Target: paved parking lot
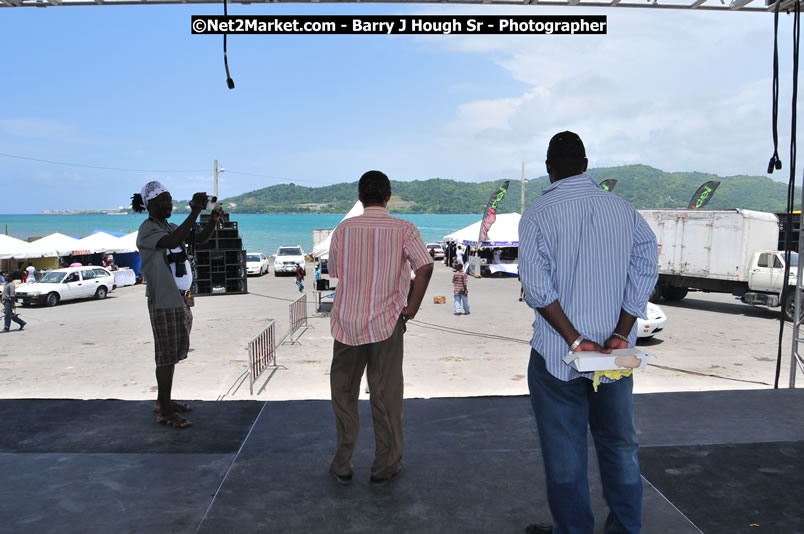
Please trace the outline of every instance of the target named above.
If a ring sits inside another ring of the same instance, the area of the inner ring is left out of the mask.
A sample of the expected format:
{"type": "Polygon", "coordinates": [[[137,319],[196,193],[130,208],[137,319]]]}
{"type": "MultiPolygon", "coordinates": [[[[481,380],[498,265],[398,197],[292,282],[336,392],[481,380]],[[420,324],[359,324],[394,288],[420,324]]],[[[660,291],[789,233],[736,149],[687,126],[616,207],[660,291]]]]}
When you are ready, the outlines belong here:
{"type": "MultiPolygon", "coordinates": [[[[106,300],[67,302],[52,308],[19,308],[29,326],[0,336],[0,395],[5,398],[94,398],[147,399],[155,396],[152,340],[143,285],[117,289],[106,300]]],[[[511,278],[470,279],[471,316],[452,315],[451,270],[438,263],[421,311],[406,333],[406,397],[447,397],[526,394],[526,374],[532,311],[518,301],[519,283],[511,278]],[[433,296],[446,295],[448,304],[433,304],[433,296]]],[[[666,329],[640,346],[658,356],[647,369],[636,371],[636,392],[686,391],[772,387],[776,363],[779,311],[746,306],[729,295],[693,293],[677,303],[659,302],[668,317],[666,329]]],[[[299,295],[293,278],[270,275],[249,279],[249,294],[197,298],[190,357],[178,366],[174,394],[178,398],[212,400],[250,397],[246,379],[248,341],[274,318],[280,335],[288,331],[288,304],[299,295]]],[[[278,347],[278,368],[268,371],[258,384],[258,399],[329,399],[328,373],[332,344],[327,316],[317,316],[313,307],[312,276],[307,278],[309,326],[297,343],[278,347]]],[[[785,326],[780,386],[788,387],[791,327],[785,326]]]]}

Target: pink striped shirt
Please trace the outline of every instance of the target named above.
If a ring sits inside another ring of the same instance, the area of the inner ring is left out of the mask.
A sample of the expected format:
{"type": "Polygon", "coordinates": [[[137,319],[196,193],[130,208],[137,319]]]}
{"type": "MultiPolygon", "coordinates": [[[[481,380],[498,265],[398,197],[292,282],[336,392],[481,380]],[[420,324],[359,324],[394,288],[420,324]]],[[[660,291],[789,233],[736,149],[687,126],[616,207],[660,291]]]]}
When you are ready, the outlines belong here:
{"type": "Polygon", "coordinates": [[[331,331],[334,338],[343,344],[355,346],[383,341],[391,336],[407,299],[410,283],[410,272],[433,262],[416,226],[409,221],[390,216],[387,209],[377,206],[372,206],[365,209],[362,215],[342,221],[333,233],[330,246],[328,265],[330,278],[339,278],[331,314],[331,331]]]}

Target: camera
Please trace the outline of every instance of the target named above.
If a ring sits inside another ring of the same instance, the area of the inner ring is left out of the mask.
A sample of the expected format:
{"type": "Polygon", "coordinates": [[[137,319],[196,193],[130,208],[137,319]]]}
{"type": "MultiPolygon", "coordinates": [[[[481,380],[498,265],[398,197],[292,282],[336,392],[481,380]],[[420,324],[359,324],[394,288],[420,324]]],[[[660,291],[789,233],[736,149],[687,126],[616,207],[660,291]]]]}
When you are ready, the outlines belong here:
{"type": "Polygon", "coordinates": [[[213,196],[207,196],[204,202],[199,204],[195,203],[192,199],[189,204],[191,209],[212,210],[218,209],[222,207],[222,203],[217,201],[217,197],[213,196]]]}

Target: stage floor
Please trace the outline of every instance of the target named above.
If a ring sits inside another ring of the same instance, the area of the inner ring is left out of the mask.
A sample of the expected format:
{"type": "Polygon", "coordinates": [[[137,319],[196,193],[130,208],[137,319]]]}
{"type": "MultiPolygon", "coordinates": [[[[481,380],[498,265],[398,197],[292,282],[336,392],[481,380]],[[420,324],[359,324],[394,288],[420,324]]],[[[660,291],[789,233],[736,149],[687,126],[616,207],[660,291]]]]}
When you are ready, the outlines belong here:
{"type": "MultiPolygon", "coordinates": [[[[0,531],[18,533],[326,533],[522,533],[529,522],[549,522],[536,425],[526,396],[406,400],[406,446],[402,476],[385,487],[371,488],[368,479],[374,444],[368,403],[361,401],[362,430],[355,456],[355,479],[350,487],[339,487],[326,473],[334,445],[334,419],[327,401],[229,402],[193,402],[192,429],[176,430],[155,424],[150,402],[109,400],[0,400],[0,468],[4,483],[0,491],[0,531]]],[[[804,533],[801,489],[804,485],[804,427],[801,413],[803,390],[744,390],[708,392],[642,394],[635,397],[644,487],[644,533],[804,533]]],[[[590,454],[590,480],[599,533],[606,513],[593,454],[590,454]]]]}

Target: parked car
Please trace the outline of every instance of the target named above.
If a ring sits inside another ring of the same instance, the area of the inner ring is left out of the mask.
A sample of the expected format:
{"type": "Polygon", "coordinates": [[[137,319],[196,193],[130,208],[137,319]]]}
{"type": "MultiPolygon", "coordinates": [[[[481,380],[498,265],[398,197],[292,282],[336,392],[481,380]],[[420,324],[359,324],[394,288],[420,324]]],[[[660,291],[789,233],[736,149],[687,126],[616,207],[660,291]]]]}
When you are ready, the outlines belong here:
{"type": "Polygon", "coordinates": [[[33,284],[26,284],[18,287],[16,293],[17,302],[24,306],[32,304],[43,304],[49,306],[54,306],[61,301],[84,298],[104,299],[108,293],[115,289],[114,276],[104,268],[96,266],[83,266],[81,267],[72,267],[54,270],[48,273],[39,281],[33,284]]]}
{"type": "Polygon", "coordinates": [[[445,256],[445,252],[441,244],[437,243],[427,243],[426,247],[431,256],[435,260],[443,260],[445,256]]]}
{"type": "Polygon", "coordinates": [[[269,272],[269,259],[262,253],[247,253],[247,275],[256,275],[261,276],[269,272]]]}
{"type": "Polygon", "coordinates": [[[637,338],[649,338],[664,329],[666,321],[666,316],[661,308],[657,305],[651,302],[648,302],[646,313],[648,319],[644,320],[640,318],[637,319],[637,338]]]}
{"type": "Polygon", "coordinates": [[[297,263],[301,264],[302,268],[306,269],[305,255],[300,245],[283,245],[278,248],[274,258],[274,273],[276,277],[281,273],[295,273],[297,263]]]}

